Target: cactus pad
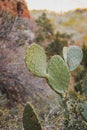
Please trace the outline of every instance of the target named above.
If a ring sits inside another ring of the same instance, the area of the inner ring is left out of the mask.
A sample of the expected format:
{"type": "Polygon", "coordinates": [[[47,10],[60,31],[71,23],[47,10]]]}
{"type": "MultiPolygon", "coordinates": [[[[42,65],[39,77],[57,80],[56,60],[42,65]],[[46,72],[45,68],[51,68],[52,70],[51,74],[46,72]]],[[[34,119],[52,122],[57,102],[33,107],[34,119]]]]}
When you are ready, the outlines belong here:
{"type": "Polygon", "coordinates": [[[23,115],[23,122],[24,130],[42,130],[42,128],[40,124],[37,116],[33,109],[33,107],[29,104],[28,103],[25,107],[23,115]]]}
{"type": "Polygon", "coordinates": [[[68,48],[67,55],[67,64],[69,65],[70,71],[72,71],[78,67],[82,60],[83,56],[83,54],[81,48],[77,46],[71,46],[68,48]]]}
{"type": "Polygon", "coordinates": [[[68,67],[67,66],[61,57],[57,55],[56,55],[52,57],[48,65],[48,78],[47,76],[48,82],[51,86],[56,92],[62,93],[66,90],[68,89],[70,76],[69,73],[68,67]]]}
{"type": "Polygon", "coordinates": [[[38,76],[43,77],[45,77],[46,71],[46,56],[44,51],[43,48],[42,49],[39,45],[35,44],[33,44],[28,48],[25,59],[26,65],[29,71],[30,70],[34,75],[38,76]]]}
{"type": "Polygon", "coordinates": [[[67,63],[67,55],[68,47],[64,47],[63,50],[63,57],[66,63],[67,63]]]}
{"type": "Polygon", "coordinates": [[[86,121],[87,121],[87,102],[86,100],[83,104],[82,102],[82,106],[83,110],[82,114],[86,121]]]}

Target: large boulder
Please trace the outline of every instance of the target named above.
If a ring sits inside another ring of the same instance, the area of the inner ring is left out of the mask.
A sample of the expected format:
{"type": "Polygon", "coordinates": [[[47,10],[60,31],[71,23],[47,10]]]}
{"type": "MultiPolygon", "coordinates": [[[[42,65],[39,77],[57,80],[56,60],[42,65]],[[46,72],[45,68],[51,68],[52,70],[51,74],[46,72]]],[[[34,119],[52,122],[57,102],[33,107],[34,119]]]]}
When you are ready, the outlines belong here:
{"type": "Polygon", "coordinates": [[[3,1],[0,1],[0,6],[3,5],[1,10],[0,11],[0,54],[0,91],[3,93],[5,93],[11,104],[14,105],[16,101],[17,102],[20,102],[27,101],[27,99],[31,100],[35,103],[39,104],[38,107],[42,105],[42,109],[44,103],[48,102],[48,104],[50,103],[49,100],[53,101],[48,97],[55,95],[54,94],[52,90],[51,90],[44,79],[42,79],[35,77],[30,73],[28,71],[26,68],[24,59],[27,48],[33,41],[34,39],[34,33],[36,26],[34,19],[30,18],[32,17],[27,17],[31,15],[29,14],[27,15],[27,7],[25,10],[26,13],[25,13],[19,17],[16,11],[16,8],[17,0],[9,1],[4,5],[3,1]],[[14,4],[14,8],[11,9],[11,6],[12,8],[14,4]],[[8,9],[4,9],[7,7],[8,7],[8,9]],[[40,101],[40,105],[39,103],[40,101]]]}

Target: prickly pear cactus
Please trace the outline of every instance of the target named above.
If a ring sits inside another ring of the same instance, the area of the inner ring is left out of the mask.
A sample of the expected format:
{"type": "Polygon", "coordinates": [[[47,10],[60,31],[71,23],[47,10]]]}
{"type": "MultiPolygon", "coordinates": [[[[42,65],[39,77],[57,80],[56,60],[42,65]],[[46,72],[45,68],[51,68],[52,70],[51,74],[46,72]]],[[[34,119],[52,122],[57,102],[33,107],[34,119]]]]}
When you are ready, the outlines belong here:
{"type": "Polygon", "coordinates": [[[80,47],[76,46],[71,46],[68,48],[67,55],[67,64],[69,65],[70,71],[72,71],[77,68],[80,64],[82,60],[83,56],[82,49],[80,47]]]}
{"type": "Polygon", "coordinates": [[[69,85],[69,81],[70,77],[68,68],[66,64],[61,57],[57,55],[52,57],[52,58],[48,65],[48,69],[46,66],[47,66],[46,60],[46,56],[44,51],[40,46],[36,44],[32,44],[27,51],[26,55],[25,60],[28,70],[29,70],[34,74],[41,77],[45,77],[50,85],[52,89],[53,89],[57,92],[62,93],[66,90],[67,90],[69,85]]]}
{"type": "Polygon", "coordinates": [[[86,122],[87,122],[87,102],[86,100],[83,104],[82,102],[82,107],[83,109],[82,114],[86,122]]]}
{"type": "Polygon", "coordinates": [[[28,103],[25,107],[23,115],[23,122],[24,130],[42,130],[41,123],[40,125],[39,120],[35,112],[34,111],[33,107],[29,104],[28,103]]]}
{"type": "Polygon", "coordinates": [[[66,63],[67,63],[67,55],[68,47],[64,47],[63,50],[63,57],[66,63]]]}
{"type": "MultiPolygon", "coordinates": [[[[76,92],[71,94],[67,91],[68,89],[70,77],[70,71],[72,71],[78,67],[81,61],[83,56],[82,51],[79,47],[75,46],[71,46],[68,48],[64,48],[63,53],[63,55],[65,62],[63,60],[60,56],[57,55],[53,56],[47,66],[46,60],[46,56],[44,51],[39,45],[33,44],[32,44],[27,51],[25,59],[26,65],[29,71],[38,76],[46,78],[47,81],[52,89],[58,93],[59,95],[58,99],[61,106],[64,118],[63,121],[62,125],[61,125],[64,130],[87,130],[87,90],[87,85],[86,87],[87,81],[87,76],[83,85],[83,91],[85,95],[85,96],[80,94],[76,92]],[[68,67],[67,65],[68,63],[68,67]]],[[[31,105],[27,104],[29,105],[26,105],[23,116],[23,122],[25,130],[42,130],[42,128],[34,111],[31,105]]]]}
{"type": "Polygon", "coordinates": [[[56,55],[52,57],[48,65],[48,70],[47,68],[48,74],[48,78],[47,76],[48,82],[54,90],[60,93],[62,93],[66,90],[68,89],[70,76],[69,73],[69,71],[67,65],[66,65],[61,57],[57,55],[56,55]]]}
{"type": "Polygon", "coordinates": [[[63,50],[63,57],[66,63],[69,65],[70,71],[72,71],[77,68],[80,64],[82,60],[83,56],[83,54],[81,48],[77,46],[71,46],[69,47],[64,47],[63,50]]]}
{"type": "Polygon", "coordinates": [[[45,77],[46,73],[46,65],[47,67],[46,62],[46,56],[44,51],[40,46],[36,44],[32,44],[28,49],[25,57],[26,67],[27,65],[28,70],[30,70],[34,75],[42,77],[45,77]]]}
{"type": "Polygon", "coordinates": [[[85,93],[86,98],[87,96],[87,74],[83,83],[83,90],[82,88],[84,95],[85,93]]]}

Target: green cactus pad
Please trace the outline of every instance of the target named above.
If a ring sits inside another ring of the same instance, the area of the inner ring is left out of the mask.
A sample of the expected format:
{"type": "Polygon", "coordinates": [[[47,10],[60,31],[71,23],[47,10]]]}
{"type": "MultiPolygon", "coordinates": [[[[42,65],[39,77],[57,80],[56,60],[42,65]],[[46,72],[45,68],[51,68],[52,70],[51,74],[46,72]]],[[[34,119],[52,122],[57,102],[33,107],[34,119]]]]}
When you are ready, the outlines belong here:
{"type": "Polygon", "coordinates": [[[42,128],[40,124],[37,116],[33,109],[33,107],[29,104],[28,103],[25,107],[23,115],[23,122],[24,130],[42,130],[42,128]]]}
{"type": "Polygon", "coordinates": [[[29,71],[31,71],[34,75],[42,77],[45,77],[46,73],[46,65],[47,67],[46,62],[46,56],[44,51],[43,48],[42,49],[39,45],[35,44],[33,44],[28,48],[25,58],[26,65],[29,71]]]}
{"type": "Polygon", "coordinates": [[[87,121],[87,102],[86,100],[83,104],[82,102],[82,106],[83,110],[82,114],[86,121],[87,121]]]}
{"type": "Polygon", "coordinates": [[[83,89],[82,87],[83,92],[87,98],[87,74],[83,83],[83,89]]]}
{"type": "Polygon", "coordinates": [[[66,63],[67,63],[67,55],[68,47],[64,47],[63,50],[63,57],[66,63]]]}
{"type": "Polygon", "coordinates": [[[82,60],[83,56],[83,54],[81,48],[77,46],[71,46],[68,48],[67,55],[67,64],[69,65],[70,71],[72,71],[78,67],[82,60]]]}
{"type": "Polygon", "coordinates": [[[48,65],[48,77],[47,75],[48,82],[55,91],[59,93],[63,93],[64,91],[68,89],[70,77],[69,71],[67,66],[61,57],[57,55],[56,55],[52,57],[49,64],[48,65]]]}

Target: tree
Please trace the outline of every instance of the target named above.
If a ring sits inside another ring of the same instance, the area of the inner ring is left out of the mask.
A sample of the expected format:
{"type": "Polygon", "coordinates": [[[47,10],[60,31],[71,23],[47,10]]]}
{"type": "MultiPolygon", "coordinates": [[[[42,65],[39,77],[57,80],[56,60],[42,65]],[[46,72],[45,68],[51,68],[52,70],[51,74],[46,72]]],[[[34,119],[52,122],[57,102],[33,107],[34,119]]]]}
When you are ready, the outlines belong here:
{"type": "Polygon", "coordinates": [[[37,43],[38,43],[42,42],[46,39],[50,40],[52,35],[53,35],[54,29],[52,24],[50,20],[50,19],[47,18],[46,13],[43,13],[37,20],[36,18],[36,22],[38,26],[38,30],[36,32],[36,39],[35,39],[37,43]]]}
{"type": "Polygon", "coordinates": [[[46,49],[46,53],[48,56],[48,58],[51,56],[58,54],[58,55],[62,55],[62,51],[63,47],[68,45],[68,35],[66,34],[60,34],[58,31],[55,35],[53,42],[51,44],[50,43],[46,49]]]}
{"type": "Polygon", "coordinates": [[[68,45],[68,41],[71,37],[72,36],[65,33],[56,32],[55,34],[55,30],[53,25],[50,20],[50,18],[49,20],[44,12],[36,21],[36,22],[38,26],[38,30],[36,32],[36,40],[35,38],[36,43],[43,45],[41,44],[45,43],[43,44],[47,43],[45,47],[48,58],[53,55],[57,54],[62,55],[62,51],[63,47],[68,45]]]}

